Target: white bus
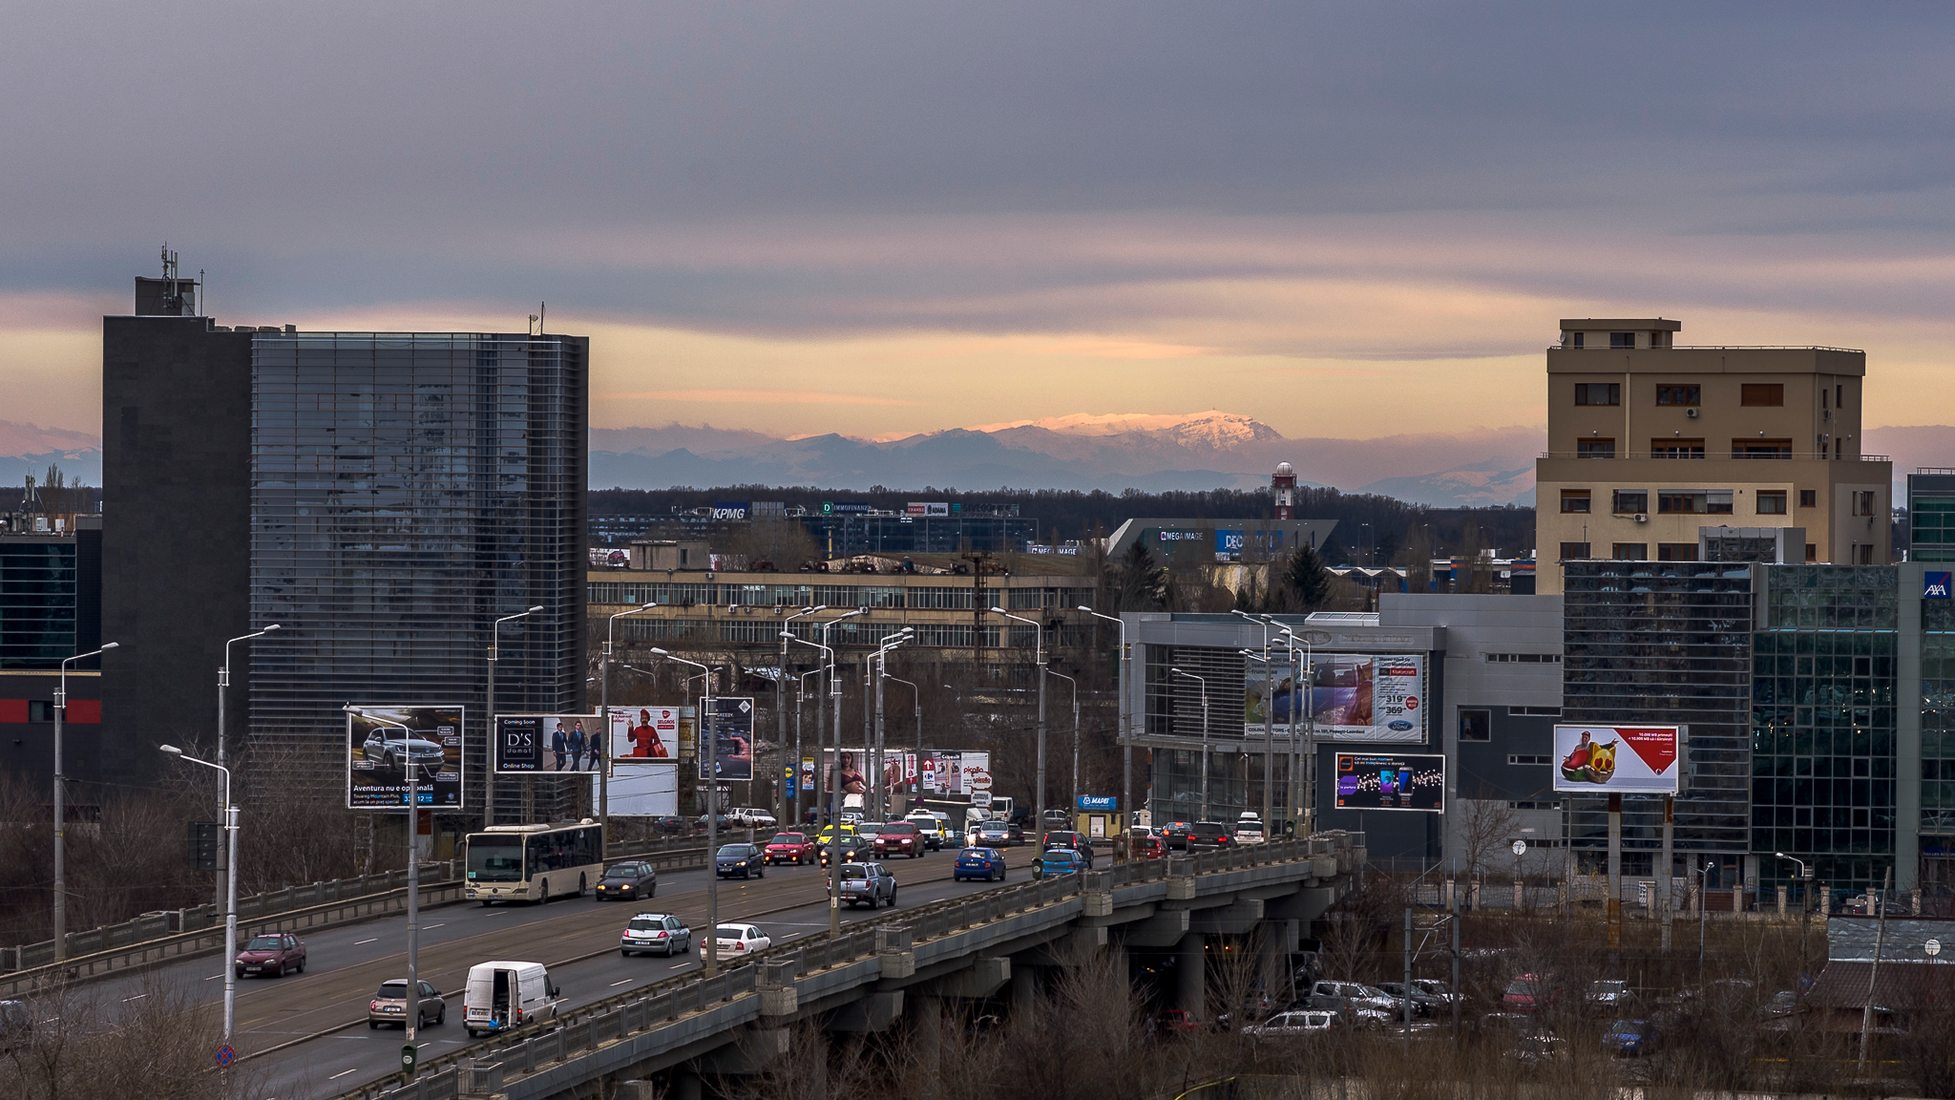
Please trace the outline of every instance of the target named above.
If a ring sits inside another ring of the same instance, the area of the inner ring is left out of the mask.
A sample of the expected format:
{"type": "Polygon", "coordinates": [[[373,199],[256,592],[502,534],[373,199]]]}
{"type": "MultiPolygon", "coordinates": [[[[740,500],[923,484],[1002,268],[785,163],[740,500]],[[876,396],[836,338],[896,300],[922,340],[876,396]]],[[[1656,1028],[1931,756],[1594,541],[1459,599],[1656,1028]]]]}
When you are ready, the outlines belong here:
{"type": "Polygon", "coordinates": [[[584,895],[601,877],[604,865],[603,827],[587,818],[580,821],[524,825],[498,825],[467,836],[464,899],[480,901],[485,906],[495,901],[548,901],[551,897],[584,895]]]}

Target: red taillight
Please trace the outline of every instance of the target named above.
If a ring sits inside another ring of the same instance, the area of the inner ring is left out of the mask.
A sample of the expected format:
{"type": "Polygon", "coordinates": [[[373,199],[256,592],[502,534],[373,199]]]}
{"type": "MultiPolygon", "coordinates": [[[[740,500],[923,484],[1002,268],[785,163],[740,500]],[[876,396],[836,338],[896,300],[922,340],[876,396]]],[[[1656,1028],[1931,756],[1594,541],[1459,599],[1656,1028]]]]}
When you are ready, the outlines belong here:
{"type": "Polygon", "coordinates": [[[736,951],[745,951],[746,946],[744,941],[736,941],[735,948],[736,951]]]}
{"type": "Polygon", "coordinates": [[[668,933],[665,931],[658,931],[656,938],[663,939],[668,938],[668,933]]]}
{"type": "Polygon", "coordinates": [[[381,1007],[378,1000],[371,1000],[369,1006],[370,1011],[378,1011],[381,1007]]]}

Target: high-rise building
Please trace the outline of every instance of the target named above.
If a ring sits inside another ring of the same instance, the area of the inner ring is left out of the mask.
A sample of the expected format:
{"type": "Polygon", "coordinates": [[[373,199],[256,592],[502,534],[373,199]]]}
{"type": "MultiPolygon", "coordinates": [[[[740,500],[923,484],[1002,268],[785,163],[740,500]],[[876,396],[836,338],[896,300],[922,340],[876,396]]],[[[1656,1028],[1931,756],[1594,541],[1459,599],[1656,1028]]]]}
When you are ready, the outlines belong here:
{"type": "Polygon", "coordinates": [[[214,739],[216,675],[226,640],[275,621],[283,629],[232,652],[229,746],[263,749],[289,777],[329,793],[343,784],[346,763],[344,704],[459,704],[466,708],[467,803],[480,809],[487,726],[486,659],[494,619],[539,604],[543,610],[503,630],[497,669],[498,710],[581,710],[583,688],[588,339],[571,336],[479,333],[300,332],[288,327],[219,326],[196,312],[195,286],[167,275],[164,280],[138,279],[138,315],[104,318],[104,635],[122,642],[116,677],[107,681],[104,723],[135,772],[154,770],[153,743],[179,739],[206,746],[214,739]]]}
{"type": "Polygon", "coordinates": [[[1721,527],[1801,529],[1796,561],[1881,565],[1890,561],[1891,461],[1860,453],[1864,352],[1840,348],[1682,347],[1672,343],[1682,324],[1669,319],[1562,319],[1560,345],[1547,351],[1549,450],[1537,463],[1538,592],[1549,594],[1563,591],[1563,562],[1585,560],[1698,561],[1702,531],[1721,527]]]}
{"type": "Polygon", "coordinates": [[[1925,562],[1955,562],[1955,469],[1922,469],[1908,475],[1907,480],[1910,560],[1925,562]]]}

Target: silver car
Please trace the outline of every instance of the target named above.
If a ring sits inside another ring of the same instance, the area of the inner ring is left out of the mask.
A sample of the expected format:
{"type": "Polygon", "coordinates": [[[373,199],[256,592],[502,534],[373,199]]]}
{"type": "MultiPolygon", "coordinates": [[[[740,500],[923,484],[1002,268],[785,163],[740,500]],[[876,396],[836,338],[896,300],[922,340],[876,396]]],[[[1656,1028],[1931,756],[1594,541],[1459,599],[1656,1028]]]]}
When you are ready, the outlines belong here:
{"type": "Polygon", "coordinates": [[[897,885],[894,875],[881,862],[845,863],[840,870],[839,898],[852,907],[865,903],[872,909],[882,905],[895,906],[897,885]]]}
{"type": "Polygon", "coordinates": [[[631,918],[621,937],[620,951],[624,958],[643,953],[654,953],[667,957],[692,950],[692,931],[680,918],[672,914],[640,913],[631,918]]]}
{"type": "Polygon", "coordinates": [[[437,767],[445,763],[446,753],[442,745],[434,741],[422,738],[400,736],[387,729],[375,729],[368,734],[362,746],[363,757],[369,761],[377,761],[388,769],[404,769],[410,763],[424,767],[437,767]]]}

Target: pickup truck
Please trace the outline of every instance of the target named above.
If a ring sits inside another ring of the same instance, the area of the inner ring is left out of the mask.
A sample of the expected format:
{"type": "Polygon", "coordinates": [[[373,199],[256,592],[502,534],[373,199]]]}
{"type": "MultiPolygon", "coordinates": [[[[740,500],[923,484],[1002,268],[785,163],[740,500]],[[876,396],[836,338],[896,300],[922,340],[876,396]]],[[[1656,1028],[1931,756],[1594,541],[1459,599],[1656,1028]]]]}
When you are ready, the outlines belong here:
{"type": "Polygon", "coordinates": [[[872,909],[882,905],[895,906],[897,884],[894,875],[880,862],[845,864],[840,870],[839,898],[852,907],[865,903],[872,909]]]}

